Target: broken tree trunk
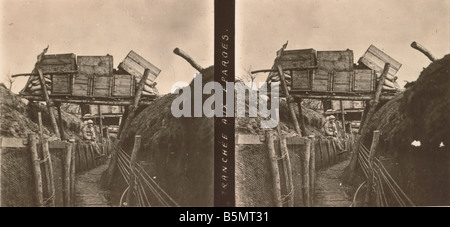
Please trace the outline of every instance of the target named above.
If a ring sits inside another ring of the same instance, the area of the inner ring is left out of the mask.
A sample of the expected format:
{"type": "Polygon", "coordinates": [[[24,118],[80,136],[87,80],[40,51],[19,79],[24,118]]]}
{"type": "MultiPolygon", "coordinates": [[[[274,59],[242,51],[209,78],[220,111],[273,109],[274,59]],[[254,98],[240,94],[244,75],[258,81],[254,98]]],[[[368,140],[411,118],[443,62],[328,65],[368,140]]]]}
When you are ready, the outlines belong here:
{"type": "Polygon", "coordinates": [[[414,41],[414,42],[411,43],[411,47],[419,51],[425,55],[433,62],[437,60],[431,53],[431,52],[426,49],[425,47],[414,41]]]}
{"type": "Polygon", "coordinates": [[[179,48],[175,48],[172,52],[186,60],[187,62],[191,64],[191,66],[195,68],[197,71],[202,72],[204,70],[203,67],[198,64],[186,53],[180,49],[179,48]]]}
{"type": "Polygon", "coordinates": [[[293,99],[289,94],[289,93],[284,75],[283,70],[280,64],[277,65],[277,66],[281,81],[281,85],[286,97],[286,101],[288,106],[292,121],[293,121],[294,127],[298,135],[301,137],[302,135],[300,128],[295,112],[293,105],[294,100],[293,99]]]}

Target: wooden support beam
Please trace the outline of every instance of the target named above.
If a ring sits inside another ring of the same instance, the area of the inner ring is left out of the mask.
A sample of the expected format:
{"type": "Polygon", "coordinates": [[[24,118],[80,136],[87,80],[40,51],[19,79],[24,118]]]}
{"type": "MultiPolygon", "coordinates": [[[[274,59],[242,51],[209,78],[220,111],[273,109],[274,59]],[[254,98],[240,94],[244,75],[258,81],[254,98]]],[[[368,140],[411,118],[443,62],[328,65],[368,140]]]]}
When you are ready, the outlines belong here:
{"type": "Polygon", "coordinates": [[[299,110],[300,126],[302,133],[304,134],[308,133],[306,131],[306,126],[303,113],[301,104],[302,100],[303,99],[296,99],[297,105],[299,110]]]}
{"type": "MultiPolygon", "coordinates": [[[[59,75],[72,74],[76,74],[79,72],[76,70],[72,70],[74,71],[55,72],[43,72],[44,75],[59,75]]],[[[21,74],[15,74],[11,76],[12,78],[24,76],[38,76],[38,73],[23,73],[21,74]]]]}
{"type": "Polygon", "coordinates": [[[61,136],[61,140],[66,140],[66,137],[64,131],[64,126],[62,114],[61,109],[61,103],[59,102],[55,102],[55,105],[57,109],[58,117],[58,123],[61,136]]]}
{"type": "Polygon", "coordinates": [[[39,67],[38,69],[39,77],[41,85],[41,88],[46,102],[50,118],[51,123],[56,135],[60,140],[61,138],[61,137],[57,123],[53,112],[51,106],[52,108],[53,103],[52,102],[49,98],[46,86],[45,87],[45,82],[42,71],[39,67]]]}
{"type": "Polygon", "coordinates": [[[47,184],[46,187],[48,194],[48,202],[49,206],[54,207],[55,205],[55,193],[54,178],[53,167],[47,139],[42,139],[41,141],[42,145],[43,159],[45,160],[44,165],[45,172],[47,184]]]}
{"type": "Polygon", "coordinates": [[[104,137],[103,133],[103,129],[102,114],[101,107],[100,105],[96,106],[98,107],[99,125],[100,129],[100,144],[103,144],[103,137],[104,137]]]}
{"type": "Polygon", "coordinates": [[[129,184],[129,189],[127,195],[127,206],[136,206],[135,201],[137,200],[133,196],[137,193],[136,188],[136,173],[135,173],[137,157],[141,142],[141,135],[135,135],[135,139],[133,148],[130,159],[130,163],[129,184]]]}
{"type": "Polygon", "coordinates": [[[31,158],[33,169],[34,186],[35,192],[36,206],[38,207],[42,207],[44,206],[43,199],[43,190],[42,175],[40,165],[40,161],[37,150],[37,143],[38,143],[36,139],[35,134],[29,134],[28,136],[31,155],[31,158]]]}
{"type": "MultiPolygon", "coordinates": [[[[308,67],[296,67],[286,68],[282,70],[284,71],[294,71],[309,70],[316,69],[319,67],[317,66],[312,66],[308,67]]],[[[272,72],[278,72],[278,70],[276,69],[261,69],[263,70],[259,70],[251,71],[251,74],[263,73],[272,72]]]]}
{"type": "Polygon", "coordinates": [[[65,157],[64,166],[64,170],[63,199],[64,206],[68,207],[71,203],[71,195],[72,193],[70,189],[71,189],[70,181],[71,175],[71,170],[73,143],[68,143],[66,147],[65,157]]]}
{"type": "Polygon", "coordinates": [[[277,207],[282,207],[281,190],[281,186],[280,173],[278,165],[278,158],[275,151],[274,142],[274,137],[270,131],[266,131],[266,145],[268,149],[269,153],[269,157],[271,169],[272,177],[272,187],[274,206],[277,207]]]}
{"type": "Polygon", "coordinates": [[[368,207],[371,199],[372,186],[374,177],[374,164],[373,166],[374,157],[378,144],[379,140],[380,132],[379,130],[375,130],[373,133],[373,137],[369,155],[368,163],[369,161],[368,177],[366,186],[367,186],[364,202],[365,206],[368,207]]]}
{"type": "MultiPolygon", "coordinates": [[[[81,104],[100,105],[104,105],[125,106],[132,105],[134,102],[134,97],[133,99],[127,98],[129,99],[112,99],[114,100],[105,99],[104,97],[100,98],[96,98],[88,97],[84,98],[78,97],[58,97],[52,96],[52,100],[55,102],[68,103],[81,104]]],[[[30,95],[21,93],[20,96],[22,98],[27,99],[31,101],[46,101],[45,98],[39,95],[30,95]]],[[[140,105],[150,105],[156,97],[150,97],[146,96],[145,100],[140,100],[140,105]]]]}
{"type": "Polygon", "coordinates": [[[302,183],[303,199],[304,205],[307,207],[311,207],[310,188],[310,166],[311,144],[311,140],[308,139],[306,142],[306,148],[305,150],[301,152],[302,156],[303,164],[302,162],[303,174],[302,183]]]}
{"type": "Polygon", "coordinates": [[[75,154],[76,156],[75,149],[76,145],[74,139],[72,139],[68,142],[72,143],[72,147],[71,151],[72,151],[71,155],[70,172],[70,189],[71,195],[70,193],[70,198],[71,204],[70,202],[69,206],[74,206],[75,200],[75,178],[76,168],[75,159],[76,161],[75,154]]]}
{"type": "Polygon", "coordinates": [[[347,135],[346,134],[346,128],[345,115],[345,111],[343,105],[343,100],[339,100],[340,104],[340,107],[342,118],[341,117],[342,122],[343,136],[347,135]]]}
{"type": "Polygon", "coordinates": [[[285,166],[286,172],[285,176],[286,180],[286,184],[287,192],[289,196],[288,204],[289,208],[294,206],[294,195],[295,197],[294,188],[292,172],[292,169],[290,155],[287,145],[286,136],[279,134],[281,155],[283,156],[284,154],[283,163],[284,168],[285,166]]]}
{"type": "Polygon", "coordinates": [[[310,178],[310,203],[312,207],[314,204],[315,186],[316,177],[316,173],[315,158],[316,160],[315,153],[315,137],[314,135],[310,135],[308,136],[311,141],[310,156],[310,164],[309,168],[310,178]]]}
{"type": "Polygon", "coordinates": [[[292,97],[289,94],[289,93],[284,75],[283,70],[280,64],[277,65],[277,67],[280,75],[282,90],[283,88],[286,97],[286,101],[288,106],[292,121],[293,121],[294,127],[298,135],[301,137],[302,135],[298,121],[296,116],[294,107],[292,102],[294,101],[292,97]]]}

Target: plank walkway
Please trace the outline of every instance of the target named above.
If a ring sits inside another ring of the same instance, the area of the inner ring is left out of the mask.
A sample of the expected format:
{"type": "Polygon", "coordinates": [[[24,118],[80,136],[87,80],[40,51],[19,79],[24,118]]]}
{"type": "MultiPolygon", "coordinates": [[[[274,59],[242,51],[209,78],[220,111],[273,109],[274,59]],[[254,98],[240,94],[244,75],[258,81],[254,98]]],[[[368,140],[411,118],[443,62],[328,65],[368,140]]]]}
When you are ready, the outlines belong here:
{"type": "Polygon", "coordinates": [[[316,177],[315,200],[314,206],[319,207],[349,207],[352,202],[352,198],[350,195],[350,187],[345,185],[341,181],[341,176],[343,172],[345,167],[348,166],[349,161],[345,161],[318,172],[316,177]]]}
{"type": "Polygon", "coordinates": [[[80,174],[76,176],[75,189],[75,206],[80,207],[107,207],[111,206],[108,201],[107,196],[107,191],[101,188],[100,180],[102,173],[108,168],[108,162],[95,168],[80,174]]]}

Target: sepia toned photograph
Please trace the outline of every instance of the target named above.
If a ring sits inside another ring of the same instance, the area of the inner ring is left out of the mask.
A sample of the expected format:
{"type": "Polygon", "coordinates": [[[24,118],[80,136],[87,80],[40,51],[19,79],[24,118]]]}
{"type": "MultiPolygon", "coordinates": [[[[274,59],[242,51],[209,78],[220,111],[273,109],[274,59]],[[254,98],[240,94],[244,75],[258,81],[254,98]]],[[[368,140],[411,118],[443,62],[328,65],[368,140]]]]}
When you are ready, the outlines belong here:
{"type": "Polygon", "coordinates": [[[195,75],[201,73],[206,81],[213,79],[214,47],[214,2],[206,0],[177,1],[173,0],[136,0],[132,1],[110,0],[80,1],[52,0],[1,0],[1,45],[0,67],[1,73],[0,152],[0,207],[51,207],[72,206],[76,207],[163,206],[213,206],[213,154],[214,134],[213,119],[204,117],[175,117],[171,109],[172,103],[193,80],[195,75]]]}
{"type": "MultiPolygon", "coordinates": [[[[304,1],[245,0],[236,2],[236,82],[242,83],[260,99],[275,101],[270,103],[279,115],[278,125],[270,129],[261,128],[264,116],[246,116],[236,118],[236,206],[277,207],[357,207],[371,206],[382,207],[449,206],[450,166],[449,106],[450,98],[450,32],[449,28],[450,2],[446,0],[421,1],[417,0],[337,1],[322,0],[304,1]]],[[[252,104],[251,98],[246,98],[247,104],[252,104]]]]}

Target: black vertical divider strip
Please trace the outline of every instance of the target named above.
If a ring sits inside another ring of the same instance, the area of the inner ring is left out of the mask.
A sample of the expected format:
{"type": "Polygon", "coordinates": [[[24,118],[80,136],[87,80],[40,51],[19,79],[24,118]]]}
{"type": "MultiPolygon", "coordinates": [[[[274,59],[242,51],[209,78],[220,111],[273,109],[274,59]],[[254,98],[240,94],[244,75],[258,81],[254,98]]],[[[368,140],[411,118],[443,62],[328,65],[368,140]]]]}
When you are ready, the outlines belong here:
{"type": "MultiPolygon", "coordinates": [[[[225,117],[225,112],[223,117],[214,117],[214,134],[215,138],[214,149],[214,206],[221,207],[235,207],[235,117],[225,117]]],[[[214,61],[215,71],[214,80],[220,83],[225,90],[227,82],[235,83],[235,0],[214,0],[214,61]]],[[[235,92],[234,91],[225,91],[223,96],[224,100],[223,104],[226,105],[226,92],[235,92]]],[[[234,109],[234,105],[231,107],[234,109]]]]}

